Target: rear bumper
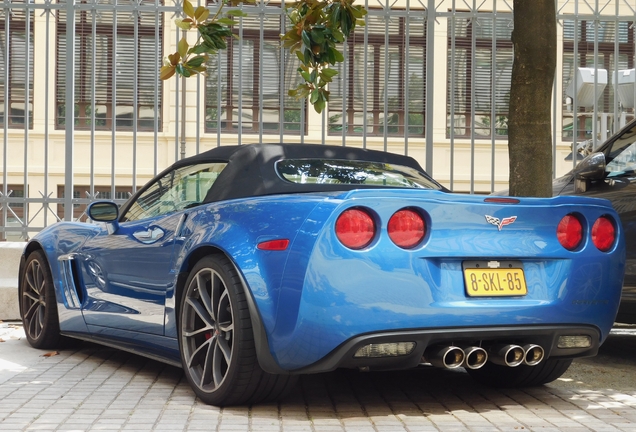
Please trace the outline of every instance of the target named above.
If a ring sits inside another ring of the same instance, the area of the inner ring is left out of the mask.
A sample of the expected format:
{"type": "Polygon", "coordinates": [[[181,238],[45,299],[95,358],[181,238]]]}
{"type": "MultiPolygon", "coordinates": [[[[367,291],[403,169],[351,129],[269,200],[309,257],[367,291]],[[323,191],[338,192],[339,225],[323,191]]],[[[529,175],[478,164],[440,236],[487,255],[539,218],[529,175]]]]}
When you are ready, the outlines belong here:
{"type": "Polygon", "coordinates": [[[322,359],[311,365],[288,372],[301,374],[325,372],[340,368],[363,368],[371,370],[389,370],[413,368],[423,362],[422,358],[427,347],[435,345],[480,346],[486,347],[501,343],[518,345],[533,344],[539,345],[545,350],[545,357],[573,358],[593,356],[597,354],[600,344],[600,330],[591,326],[505,326],[482,328],[462,329],[446,328],[372,333],[355,337],[343,343],[322,359]],[[376,358],[359,358],[353,357],[358,349],[369,344],[379,344],[393,342],[415,342],[415,347],[411,353],[403,356],[376,358]],[[559,336],[574,336],[590,336],[592,345],[587,348],[558,348],[559,336]]]}

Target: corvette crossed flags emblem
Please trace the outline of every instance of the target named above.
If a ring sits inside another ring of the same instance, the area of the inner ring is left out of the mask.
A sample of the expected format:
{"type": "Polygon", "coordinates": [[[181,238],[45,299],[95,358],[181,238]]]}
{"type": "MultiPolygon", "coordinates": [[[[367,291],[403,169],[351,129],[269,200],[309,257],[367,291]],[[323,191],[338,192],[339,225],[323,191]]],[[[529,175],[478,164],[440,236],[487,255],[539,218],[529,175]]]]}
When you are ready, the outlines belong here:
{"type": "Polygon", "coordinates": [[[517,216],[512,216],[504,218],[501,220],[498,218],[489,215],[485,215],[485,217],[488,223],[492,224],[498,227],[498,230],[501,231],[503,226],[509,225],[511,224],[516,220],[517,216]]]}

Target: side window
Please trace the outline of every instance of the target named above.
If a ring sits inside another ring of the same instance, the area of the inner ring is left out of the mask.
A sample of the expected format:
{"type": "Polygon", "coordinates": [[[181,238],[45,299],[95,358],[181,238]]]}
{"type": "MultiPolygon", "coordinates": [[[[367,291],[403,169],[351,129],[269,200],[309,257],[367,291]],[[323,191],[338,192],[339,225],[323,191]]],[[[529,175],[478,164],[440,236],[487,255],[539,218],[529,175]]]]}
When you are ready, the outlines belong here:
{"type": "Polygon", "coordinates": [[[177,169],[156,180],[136,199],[122,219],[122,221],[132,221],[159,216],[199,205],[203,200],[216,179],[227,164],[223,163],[207,163],[188,166],[177,169]]]}
{"type": "Polygon", "coordinates": [[[612,177],[628,173],[633,174],[636,169],[636,128],[624,132],[613,144],[610,152],[607,158],[609,162],[607,163],[606,170],[609,174],[607,176],[612,177]]]}

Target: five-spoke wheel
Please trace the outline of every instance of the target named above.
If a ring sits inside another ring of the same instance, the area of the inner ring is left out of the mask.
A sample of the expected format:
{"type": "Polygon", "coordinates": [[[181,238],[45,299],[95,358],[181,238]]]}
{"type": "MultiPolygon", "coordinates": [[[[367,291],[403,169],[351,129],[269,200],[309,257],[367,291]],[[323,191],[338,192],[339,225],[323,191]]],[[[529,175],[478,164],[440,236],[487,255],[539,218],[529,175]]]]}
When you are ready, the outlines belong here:
{"type": "Polygon", "coordinates": [[[191,377],[195,381],[198,388],[206,392],[213,392],[221,387],[228,374],[234,347],[234,315],[229,292],[223,277],[219,274],[219,270],[212,268],[204,268],[197,272],[187,289],[182,315],[182,325],[181,338],[185,364],[191,377]]]}
{"type": "Polygon", "coordinates": [[[42,251],[34,251],[28,257],[26,261],[19,290],[20,312],[28,342],[35,348],[48,349],[55,348],[60,342],[60,333],[56,302],[52,278],[48,263],[42,251]]]}
{"type": "Polygon", "coordinates": [[[281,396],[296,382],[295,377],[269,374],[262,371],[257,360],[251,322],[243,285],[233,264],[224,255],[211,255],[200,260],[190,272],[181,300],[179,327],[179,338],[183,367],[187,378],[198,397],[208,404],[221,405],[252,403],[281,396]]]}

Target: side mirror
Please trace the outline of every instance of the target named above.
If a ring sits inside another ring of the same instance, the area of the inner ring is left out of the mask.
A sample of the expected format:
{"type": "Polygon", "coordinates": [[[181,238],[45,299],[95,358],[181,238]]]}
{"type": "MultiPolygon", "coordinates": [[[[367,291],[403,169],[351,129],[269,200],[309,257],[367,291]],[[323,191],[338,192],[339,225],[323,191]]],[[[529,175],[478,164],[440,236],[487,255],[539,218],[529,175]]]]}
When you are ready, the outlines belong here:
{"type": "Polygon", "coordinates": [[[586,192],[589,180],[601,179],[605,176],[606,164],[604,153],[597,152],[591,154],[586,157],[574,168],[575,182],[575,192],[577,193],[586,192]]]}
{"type": "Polygon", "coordinates": [[[115,203],[107,201],[98,201],[90,204],[87,209],[87,214],[89,218],[97,222],[104,222],[108,224],[108,231],[110,235],[115,232],[119,226],[117,221],[119,216],[119,207],[115,203]]]}
{"type": "Polygon", "coordinates": [[[574,169],[574,173],[576,177],[586,179],[599,179],[604,177],[606,167],[605,156],[602,152],[597,152],[589,155],[582,160],[574,169]]]}

